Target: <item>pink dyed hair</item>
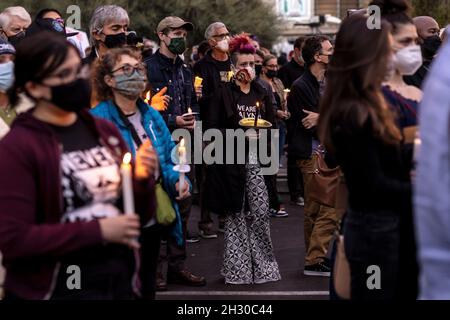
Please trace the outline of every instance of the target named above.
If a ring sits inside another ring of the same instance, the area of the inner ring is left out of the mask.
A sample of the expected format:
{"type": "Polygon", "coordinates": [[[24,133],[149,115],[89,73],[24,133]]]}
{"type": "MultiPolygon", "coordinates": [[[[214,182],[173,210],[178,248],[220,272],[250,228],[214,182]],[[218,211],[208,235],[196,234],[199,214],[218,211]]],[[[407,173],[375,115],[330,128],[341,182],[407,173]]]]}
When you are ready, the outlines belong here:
{"type": "Polygon", "coordinates": [[[234,36],[231,40],[229,45],[231,54],[237,53],[242,54],[255,54],[256,50],[253,46],[249,37],[249,34],[245,33],[241,33],[241,34],[234,36]]]}

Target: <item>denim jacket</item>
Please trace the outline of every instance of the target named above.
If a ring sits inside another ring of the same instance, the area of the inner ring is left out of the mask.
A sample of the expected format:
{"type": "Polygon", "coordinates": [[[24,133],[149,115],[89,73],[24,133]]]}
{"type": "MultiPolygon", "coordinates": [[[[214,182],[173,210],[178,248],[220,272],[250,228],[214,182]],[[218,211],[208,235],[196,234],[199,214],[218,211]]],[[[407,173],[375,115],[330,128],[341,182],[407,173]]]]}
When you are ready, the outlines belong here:
{"type": "Polygon", "coordinates": [[[147,75],[149,83],[151,87],[152,94],[156,93],[165,87],[169,88],[166,94],[172,98],[166,111],[160,112],[163,118],[171,132],[176,129],[176,117],[188,112],[189,107],[195,112],[199,112],[199,107],[193,83],[193,76],[192,72],[187,65],[185,65],[180,57],[176,58],[175,62],[171,59],[161,54],[158,50],[155,54],[145,60],[147,67],[147,75]]]}
{"type": "MultiPolygon", "coordinates": [[[[171,198],[172,204],[176,211],[177,217],[172,233],[180,246],[183,242],[182,237],[182,228],[180,215],[178,206],[175,200],[177,193],[175,186],[179,179],[179,173],[173,170],[174,164],[171,156],[175,146],[170,133],[159,112],[148,105],[141,99],[138,99],[137,104],[142,117],[143,127],[153,146],[157,153],[161,170],[161,174],[164,188],[171,198]]],[[[117,108],[112,100],[101,102],[90,111],[94,116],[108,120],[114,123],[119,130],[127,145],[135,158],[135,149],[132,136],[130,131],[123,122],[118,112],[117,108]]],[[[186,181],[190,182],[186,176],[186,181]]]]}

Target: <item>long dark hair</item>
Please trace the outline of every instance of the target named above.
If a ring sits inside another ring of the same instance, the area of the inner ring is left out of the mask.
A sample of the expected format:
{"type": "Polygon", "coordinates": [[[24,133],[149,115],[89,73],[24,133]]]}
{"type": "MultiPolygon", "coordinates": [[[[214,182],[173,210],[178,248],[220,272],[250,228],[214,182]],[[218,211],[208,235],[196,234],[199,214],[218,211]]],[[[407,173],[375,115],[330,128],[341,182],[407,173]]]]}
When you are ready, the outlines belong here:
{"type": "Polygon", "coordinates": [[[371,120],[373,134],[388,143],[394,143],[400,139],[400,134],[394,123],[393,116],[386,106],[385,102],[381,93],[381,85],[386,73],[388,59],[391,52],[389,39],[390,27],[386,22],[382,22],[382,28],[378,30],[370,30],[367,26],[367,17],[359,15],[352,15],[344,20],[338,33],[336,39],[334,54],[330,62],[327,74],[327,83],[325,92],[320,104],[319,137],[328,150],[333,150],[332,135],[336,125],[355,119],[358,126],[363,126],[367,120],[371,120]]]}
{"type": "Polygon", "coordinates": [[[16,105],[19,99],[19,94],[24,92],[25,84],[30,81],[35,82],[40,82],[49,76],[60,66],[64,63],[68,54],[69,48],[73,48],[79,55],[78,49],[63,36],[54,33],[49,31],[44,31],[26,38],[16,47],[15,68],[14,72],[15,76],[14,84],[8,92],[12,107],[16,105]]]}

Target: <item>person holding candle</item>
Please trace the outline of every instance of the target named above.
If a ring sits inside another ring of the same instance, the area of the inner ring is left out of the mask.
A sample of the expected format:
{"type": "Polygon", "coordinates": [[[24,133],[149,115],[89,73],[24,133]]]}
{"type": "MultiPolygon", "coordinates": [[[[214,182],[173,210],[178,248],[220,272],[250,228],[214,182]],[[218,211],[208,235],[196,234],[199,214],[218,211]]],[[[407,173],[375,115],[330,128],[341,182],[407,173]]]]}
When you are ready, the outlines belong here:
{"type": "Polygon", "coordinates": [[[135,213],[123,215],[120,167],[127,148],[117,129],[110,123],[93,117],[88,113],[90,93],[89,81],[76,47],[66,41],[65,37],[44,32],[19,43],[17,47],[14,85],[9,92],[11,104],[15,107],[19,92],[25,92],[33,99],[35,106],[28,112],[19,115],[13,124],[11,130],[0,142],[0,242],[0,247],[7,272],[5,283],[5,299],[133,299],[140,293],[136,281],[140,244],[135,240],[139,235],[139,225],[148,223],[154,213],[155,207],[153,170],[151,164],[151,152],[140,148],[134,164],[133,182],[135,213]],[[81,290],[69,290],[67,283],[72,265],[78,266],[82,272],[80,280],[81,290]]]}
{"type": "MultiPolygon", "coordinates": [[[[222,273],[227,284],[244,284],[263,283],[271,281],[277,281],[281,279],[270,236],[270,223],[268,195],[266,185],[259,164],[252,164],[244,165],[236,164],[212,164],[208,170],[206,195],[204,195],[210,210],[217,212],[225,211],[225,243],[222,273]]],[[[235,75],[233,81],[221,87],[215,95],[206,115],[205,125],[207,129],[212,128],[220,129],[223,133],[226,129],[240,129],[239,121],[244,118],[255,118],[257,102],[260,106],[259,117],[273,123],[274,117],[271,98],[263,87],[254,81],[255,77],[255,68],[254,56],[255,50],[246,34],[241,34],[232,39],[230,45],[232,68],[235,75]]]]}
{"type": "MultiPolygon", "coordinates": [[[[113,122],[121,133],[134,158],[140,145],[148,144],[156,153],[156,162],[154,170],[154,178],[162,184],[163,188],[170,198],[171,203],[177,214],[176,222],[167,230],[153,221],[143,231],[143,264],[150,264],[146,271],[154,291],[155,282],[156,264],[159,253],[161,235],[170,231],[171,235],[168,240],[169,269],[168,273],[170,281],[191,285],[204,285],[204,277],[197,277],[187,270],[183,264],[186,258],[185,249],[185,236],[186,226],[180,216],[180,210],[177,202],[189,198],[191,188],[189,179],[185,178],[185,183],[179,186],[179,174],[174,169],[171,153],[175,146],[170,133],[162,117],[158,111],[149,107],[140,97],[146,86],[146,71],[138,55],[128,48],[111,49],[97,65],[94,71],[94,82],[102,101],[95,107],[91,111],[93,115],[113,122]]],[[[159,287],[165,289],[166,285],[160,283],[159,287]]],[[[184,149],[184,161],[186,154],[184,149]]]]}

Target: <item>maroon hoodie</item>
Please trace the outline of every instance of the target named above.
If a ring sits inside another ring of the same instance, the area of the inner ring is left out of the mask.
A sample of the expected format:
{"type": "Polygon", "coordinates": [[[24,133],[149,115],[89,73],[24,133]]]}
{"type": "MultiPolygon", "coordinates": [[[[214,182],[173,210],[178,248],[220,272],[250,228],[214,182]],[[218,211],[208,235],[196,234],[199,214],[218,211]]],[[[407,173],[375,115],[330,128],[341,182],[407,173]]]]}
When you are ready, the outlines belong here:
{"type": "MultiPolygon", "coordinates": [[[[4,286],[5,291],[24,299],[46,299],[50,298],[56,279],[59,262],[63,256],[77,250],[99,244],[103,241],[98,221],[61,224],[63,202],[60,170],[60,159],[61,155],[59,143],[50,126],[32,116],[31,111],[19,116],[13,124],[11,130],[0,142],[0,249],[7,272],[4,286]]],[[[120,134],[114,125],[104,120],[93,118],[86,110],[79,115],[99,138],[100,143],[111,150],[119,163],[128,150],[120,134]]],[[[153,215],[155,211],[154,178],[134,183],[136,210],[140,215],[142,223],[148,221],[153,215]]]]}

